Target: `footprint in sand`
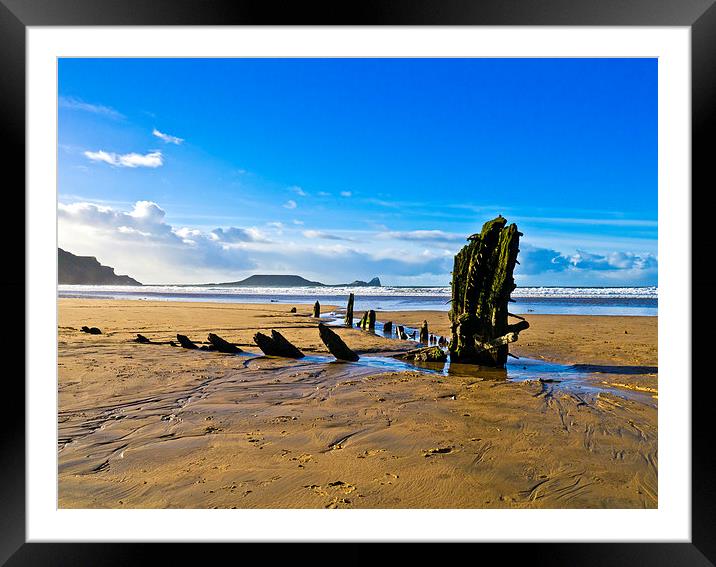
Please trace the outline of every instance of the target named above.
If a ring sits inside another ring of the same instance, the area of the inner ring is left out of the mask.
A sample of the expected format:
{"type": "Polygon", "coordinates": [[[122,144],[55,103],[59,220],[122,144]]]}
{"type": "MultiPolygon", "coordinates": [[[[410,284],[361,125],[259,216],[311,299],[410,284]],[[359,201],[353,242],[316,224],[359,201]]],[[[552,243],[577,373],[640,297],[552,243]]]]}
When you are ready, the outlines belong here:
{"type": "Polygon", "coordinates": [[[398,479],[399,475],[394,474],[390,473],[385,473],[384,477],[380,477],[372,480],[375,482],[377,482],[381,485],[392,485],[394,481],[398,479]]]}
{"type": "Polygon", "coordinates": [[[386,452],[386,450],[384,449],[371,449],[363,451],[361,454],[357,455],[357,458],[364,458],[374,456],[378,454],[386,452]]]}
{"type": "Polygon", "coordinates": [[[299,463],[299,467],[303,468],[304,465],[313,459],[313,455],[305,453],[297,457],[293,457],[289,460],[294,461],[298,461],[299,463]]]}
{"type": "Polygon", "coordinates": [[[339,481],[329,482],[327,486],[333,488],[342,492],[345,494],[349,494],[357,489],[351,483],[348,483],[338,480],[339,481]]]}
{"type": "Polygon", "coordinates": [[[350,506],[353,502],[347,498],[334,498],[324,507],[327,509],[335,509],[343,507],[348,507],[344,505],[350,506]]]}
{"type": "MultiPolygon", "coordinates": [[[[355,486],[349,483],[339,480],[330,482],[325,487],[316,484],[308,485],[304,485],[303,487],[311,490],[321,496],[329,496],[336,493],[348,495],[356,490],[355,486]]],[[[338,496],[334,496],[332,503],[350,503],[349,500],[341,498],[338,496]]]]}
{"type": "Polygon", "coordinates": [[[451,447],[436,448],[430,449],[422,454],[425,458],[440,454],[448,454],[454,451],[454,447],[450,446],[451,447]]]}

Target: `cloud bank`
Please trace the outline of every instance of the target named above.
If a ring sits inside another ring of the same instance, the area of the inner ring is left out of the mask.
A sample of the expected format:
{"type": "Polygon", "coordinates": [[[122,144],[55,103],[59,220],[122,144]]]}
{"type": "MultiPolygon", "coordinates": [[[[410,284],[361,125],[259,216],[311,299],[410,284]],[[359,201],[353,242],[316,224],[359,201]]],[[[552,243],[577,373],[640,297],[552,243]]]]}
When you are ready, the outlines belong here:
{"type": "MultiPolygon", "coordinates": [[[[86,201],[58,205],[60,247],[77,254],[97,256],[103,262],[146,283],[195,283],[237,280],[254,273],[291,273],[329,283],[379,276],[384,283],[398,285],[449,285],[454,253],[464,244],[464,236],[433,230],[405,231],[342,231],[338,234],[323,230],[294,227],[278,221],[264,224],[263,228],[231,226],[204,228],[177,226],[167,222],[167,214],[156,202],[139,200],[128,211],[86,201]]],[[[653,254],[622,251],[599,254],[583,250],[567,253],[546,247],[533,246],[523,240],[516,273],[517,285],[655,285],[659,263],[653,254]]]]}

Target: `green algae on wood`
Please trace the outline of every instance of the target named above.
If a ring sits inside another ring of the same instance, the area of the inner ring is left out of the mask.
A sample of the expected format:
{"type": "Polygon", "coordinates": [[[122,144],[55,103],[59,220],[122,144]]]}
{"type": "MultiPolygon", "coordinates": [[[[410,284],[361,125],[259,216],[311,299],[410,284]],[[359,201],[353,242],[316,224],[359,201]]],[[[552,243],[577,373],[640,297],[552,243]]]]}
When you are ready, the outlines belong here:
{"type": "Polygon", "coordinates": [[[452,277],[452,293],[450,314],[452,337],[449,347],[452,361],[495,367],[504,367],[508,354],[508,343],[516,341],[518,333],[529,326],[524,320],[514,326],[507,323],[510,295],[516,287],[513,276],[519,250],[519,237],[523,235],[518,230],[516,224],[507,225],[506,219],[501,216],[485,223],[480,233],[469,236],[468,243],[455,256],[452,277]]]}
{"type": "Polygon", "coordinates": [[[364,313],[358,325],[361,329],[366,330],[375,330],[376,315],[374,310],[369,310],[364,313]]]}
{"type": "Polygon", "coordinates": [[[352,328],[353,320],[354,293],[350,293],[347,304],[346,315],[344,320],[344,324],[352,328]]]}
{"type": "Polygon", "coordinates": [[[437,346],[430,346],[412,350],[396,355],[395,358],[412,361],[425,362],[445,362],[447,359],[447,353],[437,346]]]}

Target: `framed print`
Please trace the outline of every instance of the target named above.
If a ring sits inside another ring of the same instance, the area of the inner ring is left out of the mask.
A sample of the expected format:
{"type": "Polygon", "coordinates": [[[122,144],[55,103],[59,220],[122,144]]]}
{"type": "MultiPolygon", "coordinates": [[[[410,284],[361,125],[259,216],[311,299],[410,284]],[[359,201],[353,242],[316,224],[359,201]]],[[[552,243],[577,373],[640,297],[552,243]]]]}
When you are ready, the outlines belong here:
{"type": "Polygon", "coordinates": [[[4,283],[11,311],[25,302],[25,385],[7,380],[8,398],[21,414],[8,420],[3,489],[2,556],[10,564],[63,563],[62,547],[86,562],[124,562],[140,555],[142,542],[520,542],[516,552],[534,562],[536,544],[550,547],[549,563],[631,563],[708,565],[715,557],[706,382],[693,364],[707,352],[692,303],[711,289],[706,270],[692,270],[708,225],[702,189],[712,176],[705,141],[712,128],[715,11],[710,2],[604,5],[527,2],[517,11],[502,3],[365,3],[348,18],[325,9],[248,3],[158,3],[149,8],[106,3],[2,2],[3,129],[13,140],[3,158],[25,188],[25,247],[7,250],[27,276],[24,286],[4,283]]]}

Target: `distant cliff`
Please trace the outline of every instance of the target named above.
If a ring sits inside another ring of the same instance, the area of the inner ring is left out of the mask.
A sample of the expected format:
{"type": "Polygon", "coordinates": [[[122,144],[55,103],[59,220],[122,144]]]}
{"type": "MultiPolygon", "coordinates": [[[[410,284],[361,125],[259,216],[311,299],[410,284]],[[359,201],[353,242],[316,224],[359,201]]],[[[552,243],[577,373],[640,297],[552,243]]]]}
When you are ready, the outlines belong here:
{"type": "Polygon", "coordinates": [[[294,275],[253,275],[243,280],[208,285],[232,287],[295,287],[318,286],[324,286],[319,282],[310,281],[300,276],[294,275]]]}
{"type": "Polygon", "coordinates": [[[377,287],[381,286],[380,280],[376,277],[368,282],[358,280],[348,284],[337,284],[331,285],[309,280],[297,275],[253,275],[241,281],[207,284],[206,285],[232,287],[345,287],[377,287]]]}
{"type": "Polygon", "coordinates": [[[381,285],[380,279],[377,277],[375,277],[368,282],[357,280],[351,283],[347,284],[336,284],[336,287],[340,286],[341,287],[380,287],[381,285]]]}
{"type": "Polygon", "coordinates": [[[129,285],[138,286],[143,284],[126,275],[116,275],[112,267],[104,266],[99,263],[95,257],[83,256],[78,256],[58,248],[58,284],[98,285],[129,285]]]}

